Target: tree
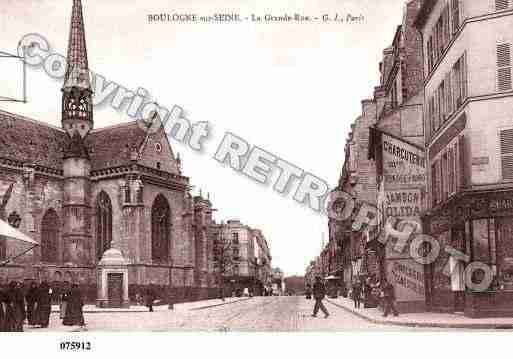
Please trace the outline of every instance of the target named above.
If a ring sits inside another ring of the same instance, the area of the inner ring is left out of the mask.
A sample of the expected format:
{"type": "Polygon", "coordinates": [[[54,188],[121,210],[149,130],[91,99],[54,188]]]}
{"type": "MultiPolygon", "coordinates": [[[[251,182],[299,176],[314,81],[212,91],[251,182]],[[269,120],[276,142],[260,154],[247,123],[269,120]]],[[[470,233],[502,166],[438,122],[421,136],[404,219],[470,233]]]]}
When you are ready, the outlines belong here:
{"type": "Polygon", "coordinates": [[[219,227],[219,232],[215,233],[214,240],[213,252],[214,256],[214,271],[216,275],[218,282],[221,294],[221,298],[224,302],[224,288],[225,280],[231,273],[233,268],[233,264],[232,243],[231,239],[224,236],[224,222],[219,227]]]}

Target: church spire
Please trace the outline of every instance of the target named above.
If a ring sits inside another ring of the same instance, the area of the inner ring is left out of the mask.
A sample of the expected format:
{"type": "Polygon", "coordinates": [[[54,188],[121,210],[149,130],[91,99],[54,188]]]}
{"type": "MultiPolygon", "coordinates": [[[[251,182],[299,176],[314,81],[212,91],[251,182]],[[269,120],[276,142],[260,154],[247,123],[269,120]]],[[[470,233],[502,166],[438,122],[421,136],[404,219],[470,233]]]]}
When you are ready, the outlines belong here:
{"type": "Polygon", "coordinates": [[[71,19],[66,71],[62,91],[62,125],[71,139],[76,131],[82,139],[86,137],[89,132],[93,127],[93,116],[92,93],[90,82],[87,54],[84,23],[81,0],[73,0],[73,6],[71,19]]]}
{"type": "Polygon", "coordinates": [[[90,84],[89,73],[85,35],[85,30],[83,17],[81,0],[73,0],[72,18],[71,19],[67,58],[67,65],[64,84],[64,88],[74,86],[86,89],[90,89],[90,84]]]}

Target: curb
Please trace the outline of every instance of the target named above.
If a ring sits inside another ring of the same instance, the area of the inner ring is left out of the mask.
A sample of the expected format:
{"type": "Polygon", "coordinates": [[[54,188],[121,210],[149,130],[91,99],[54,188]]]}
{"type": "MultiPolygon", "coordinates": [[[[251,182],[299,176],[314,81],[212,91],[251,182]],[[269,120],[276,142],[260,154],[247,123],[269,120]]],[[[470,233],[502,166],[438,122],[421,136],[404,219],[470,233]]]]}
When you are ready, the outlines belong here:
{"type": "MultiPolygon", "coordinates": [[[[148,309],[143,309],[127,310],[117,309],[113,308],[108,310],[84,310],[83,313],[93,314],[112,313],[148,313],[148,309]]],[[[187,311],[192,311],[206,309],[230,304],[248,300],[253,299],[250,297],[232,301],[209,305],[187,309],[187,311]]],[[[164,310],[159,310],[153,312],[157,313],[163,311],[172,311],[175,309],[167,309],[167,305],[165,305],[166,309],[164,310]]],[[[60,310],[52,310],[51,313],[60,313],[60,310]]],[[[180,304],[182,303],[177,303],[180,304]]]]}
{"type": "Polygon", "coordinates": [[[486,324],[482,323],[468,324],[462,324],[454,323],[456,324],[446,323],[426,323],[399,321],[393,321],[376,319],[351,309],[345,306],[335,303],[326,298],[326,301],[333,305],[337,307],[345,310],[358,317],[374,324],[389,325],[408,327],[419,328],[429,328],[452,329],[487,329],[508,330],[513,329],[513,324],[486,324]]]}
{"type": "Polygon", "coordinates": [[[220,306],[227,305],[244,301],[247,301],[253,299],[253,297],[247,297],[249,298],[245,298],[228,302],[225,302],[217,304],[210,305],[199,307],[189,309],[189,311],[192,311],[206,309],[220,306]]]}

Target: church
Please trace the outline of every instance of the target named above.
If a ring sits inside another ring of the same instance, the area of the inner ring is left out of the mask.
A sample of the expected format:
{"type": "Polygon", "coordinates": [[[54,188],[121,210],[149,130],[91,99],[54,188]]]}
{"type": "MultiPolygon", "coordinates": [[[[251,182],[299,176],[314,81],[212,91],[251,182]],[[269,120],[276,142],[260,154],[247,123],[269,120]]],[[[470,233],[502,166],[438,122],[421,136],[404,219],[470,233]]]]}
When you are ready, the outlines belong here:
{"type": "MultiPolygon", "coordinates": [[[[80,284],[89,301],[101,306],[127,306],[130,300],[152,283],[161,298],[172,296],[176,300],[202,299],[213,296],[216,287],[211,260],[208,230],[213,223],[210,199],[190,195],[190,179],[182,174],[180,157],[175,156],[163,127],[158,131],[146,131],[134,121],[103,128],[95,128],[94,114],[81,0],[73,0],[67,59],[67,68],[61,95],[62,99],[61,128],[53,127],[43,122],[0,110],[0,204],[0,217],[38,242],[39,246],[0,267],[0,281],[48,281],[56,288],[67,281],[80,284]]],[[[10,241],[0,241],[0,262],[26,250],[21,244],[10,241]]]]}

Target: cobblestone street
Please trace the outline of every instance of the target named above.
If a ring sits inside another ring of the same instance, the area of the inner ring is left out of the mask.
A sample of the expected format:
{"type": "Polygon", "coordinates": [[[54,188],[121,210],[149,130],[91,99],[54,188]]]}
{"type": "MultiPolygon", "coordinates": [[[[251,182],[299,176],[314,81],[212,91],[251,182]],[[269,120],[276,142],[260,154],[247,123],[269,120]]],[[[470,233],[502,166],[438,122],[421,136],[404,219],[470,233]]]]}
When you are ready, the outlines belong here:
{"type": "MultiPolygon", "coordinates": [[[[301,297],[258,297],[250,299],[205,309],[190,308],[174,310],[167,310],[162,307],[153,313],[145,312],[107,312],[85,313],[87,325],[86,331],[232,331],[340,331],[348,330],[371,331],[426,330],[395,326],[373,324],[325,301],[326,306],[330,313],[330,317],[325,319],[321,312],[316,319],[311,316],[314,301],[305,299],[301,297]]],[[[26,327],[26,331],[33,332],[55,331],[59,332],[80,331],[80,327],[67,327],[62,325],[58,313],[52,313],[50,327],[46,329],[42,329],[26,327]]]]}

